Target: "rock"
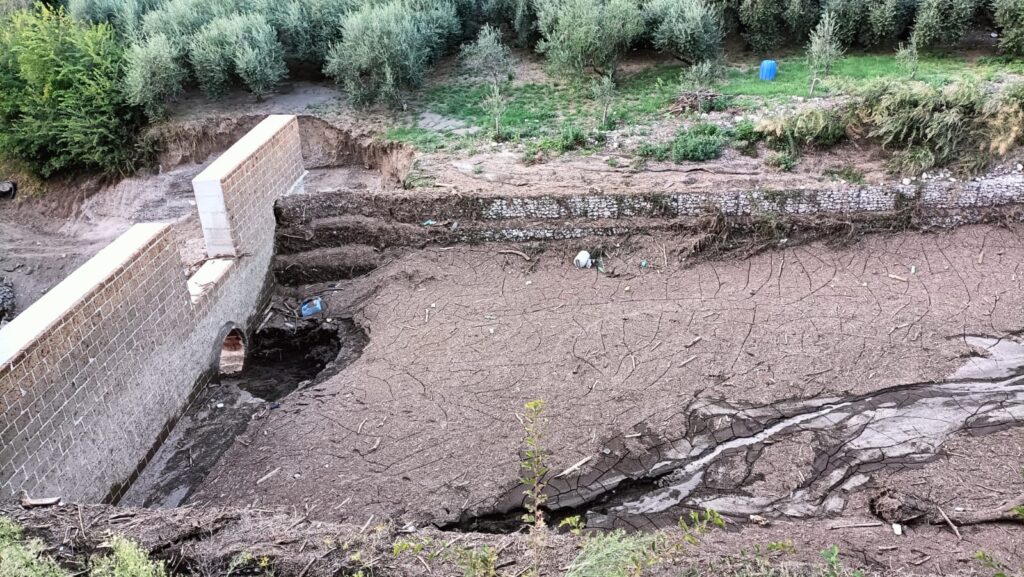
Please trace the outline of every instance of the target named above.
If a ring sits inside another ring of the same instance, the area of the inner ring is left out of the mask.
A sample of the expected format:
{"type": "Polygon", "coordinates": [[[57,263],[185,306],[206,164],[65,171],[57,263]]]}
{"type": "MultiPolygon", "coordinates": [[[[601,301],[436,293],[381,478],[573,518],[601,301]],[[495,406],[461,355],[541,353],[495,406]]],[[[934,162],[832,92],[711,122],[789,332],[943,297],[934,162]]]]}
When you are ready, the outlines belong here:
{"type": "Polygon", "coordinates": [[[0,322],[12,320],[15,315],[15,293],[12,284],[0,275],[0,322]]]}
{"type": "Polygon", "coordinates": [[[902,184],[905,185],[910,185],[912,182],[913,181],[909,178],[903,178],[902,180],[902,184]]]}

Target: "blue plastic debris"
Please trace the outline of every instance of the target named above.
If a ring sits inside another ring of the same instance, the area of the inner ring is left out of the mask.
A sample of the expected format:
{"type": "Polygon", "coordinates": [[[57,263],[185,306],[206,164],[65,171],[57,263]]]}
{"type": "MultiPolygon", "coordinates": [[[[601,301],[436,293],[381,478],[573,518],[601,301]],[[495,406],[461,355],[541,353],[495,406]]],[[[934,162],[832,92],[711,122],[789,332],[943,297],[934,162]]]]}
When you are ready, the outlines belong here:
{"type": "Polygon", "coordinates": [[[777,75],[777,62],[773,60],[766,60],[761,63],[759,78],[763,81],[774,81],[777,75]]]}
{"type": "Polygon", "coordinates": [[[309,299],[303,302],[300,309],[300,313],[303,318],[312,316],[322,311],[323,309],[322,304],[322,300],[319,296],[311,299],[309,299]]]}

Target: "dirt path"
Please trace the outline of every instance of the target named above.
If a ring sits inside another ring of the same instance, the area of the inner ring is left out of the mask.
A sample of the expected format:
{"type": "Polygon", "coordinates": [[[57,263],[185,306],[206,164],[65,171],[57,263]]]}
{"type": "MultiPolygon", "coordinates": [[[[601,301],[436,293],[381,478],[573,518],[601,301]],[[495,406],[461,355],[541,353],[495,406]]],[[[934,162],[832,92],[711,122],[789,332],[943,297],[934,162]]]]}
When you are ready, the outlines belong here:
{"type": "MultiPolygon", "coordinates": [[[[775,520],[791,534],[810,540],[828,524],[874,519],[865,506],[870,489],[921,471],[914,463],[952,463],[967,485],[984,484],[991,491],[948,493],[949,507],[971,507],[1021,491],[1021,477],[993,458],[968,467],[942,447],[962,431],[989,433],[1019,421],[1023,384],[1004,375],[963,376],[937,390],[934,385],[983,357],[1006,352],[964,335],[1008,336],[1021,330],[1024,308],[1019,296],[1024,243],[1018,230],[971,226],[951,233],[869,237],[844,250],[815,245],[763,254],[745,261],[707,262],[688,269],[662,259],[665,237],[627,243],[603,264],[613,275],[571,268],[573,248],[553,245],[529,261],[491,246],[420,251],[327,294],[329,317],[353,314],[371,336],[361,358],[325,382],[282,399],[281,408],[252,423],[210,475],[191,502],[300,508],[321,519],[358,521],[372,515],[421,524],[494,527],[518,515],[522,427],[517,416],[526,400],[545,399],[548,420],[545,441],[553,474],[580,465],[550,486],[554,513],[585,512],[593,526],[668,524],[690,507],[713,505],[741,520],[753,512],[775,520]],[[618,510],[659,492],[673,497],[664,509],[618,510]],[[701,475],[687,477],[686,466],[704,459],[701,475]]],[[[911,533],[912,545],[927,552],[935,569],[971,554],[966,543],[927,544],[943,533],[926,525],[911,533]]],[[[1020,556],[1001,529],[978,527],[963,530],[1004,553],[1020,556]]],[[[942,494],[947,478],[917,476],[914,492],[942,494]]],[[[999,450],[1024,443],[1024,429],[1010,428],[999,450]]],[[[991,445],[988,437],[963,437],[972,455],[991,445]]]]}

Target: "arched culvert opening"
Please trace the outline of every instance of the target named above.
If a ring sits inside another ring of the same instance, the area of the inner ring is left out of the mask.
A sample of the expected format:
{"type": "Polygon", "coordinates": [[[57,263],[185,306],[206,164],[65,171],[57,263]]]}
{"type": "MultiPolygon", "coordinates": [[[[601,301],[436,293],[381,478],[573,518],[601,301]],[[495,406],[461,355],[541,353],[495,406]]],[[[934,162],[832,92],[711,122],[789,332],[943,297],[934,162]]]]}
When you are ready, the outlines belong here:
{"type": "Polygon", "coordinates": [[[245,366],[246,349],[245,336],[238,328],[230,330],[223,340],[219,356],[218,367],[218,374],[221,376],[230,376],[240,374],[245,366]]]}

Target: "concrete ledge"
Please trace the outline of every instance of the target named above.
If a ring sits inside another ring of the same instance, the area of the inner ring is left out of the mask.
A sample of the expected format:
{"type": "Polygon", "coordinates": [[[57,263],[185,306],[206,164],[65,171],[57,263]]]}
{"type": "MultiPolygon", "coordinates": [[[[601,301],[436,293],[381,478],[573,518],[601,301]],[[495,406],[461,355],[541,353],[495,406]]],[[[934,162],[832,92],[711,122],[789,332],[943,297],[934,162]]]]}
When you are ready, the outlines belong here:
{"type": "Polygon", "coordinates": [[[235,263],[235,259],[214,259],[205,262],[195,274],[187,280],[187,284],[192,303],[196,304],[206,295],[216,288],[231,271],[235,263]]]}
{"type": "Polygon", "coordinates": [[[38,339],[121,270],[137,256],[157,237],[171,226],[165,223],[145,223],[135,225],[85,263],[0,330],[0,367],[14,362],[20,353],[26,350],[38,339]]]}

